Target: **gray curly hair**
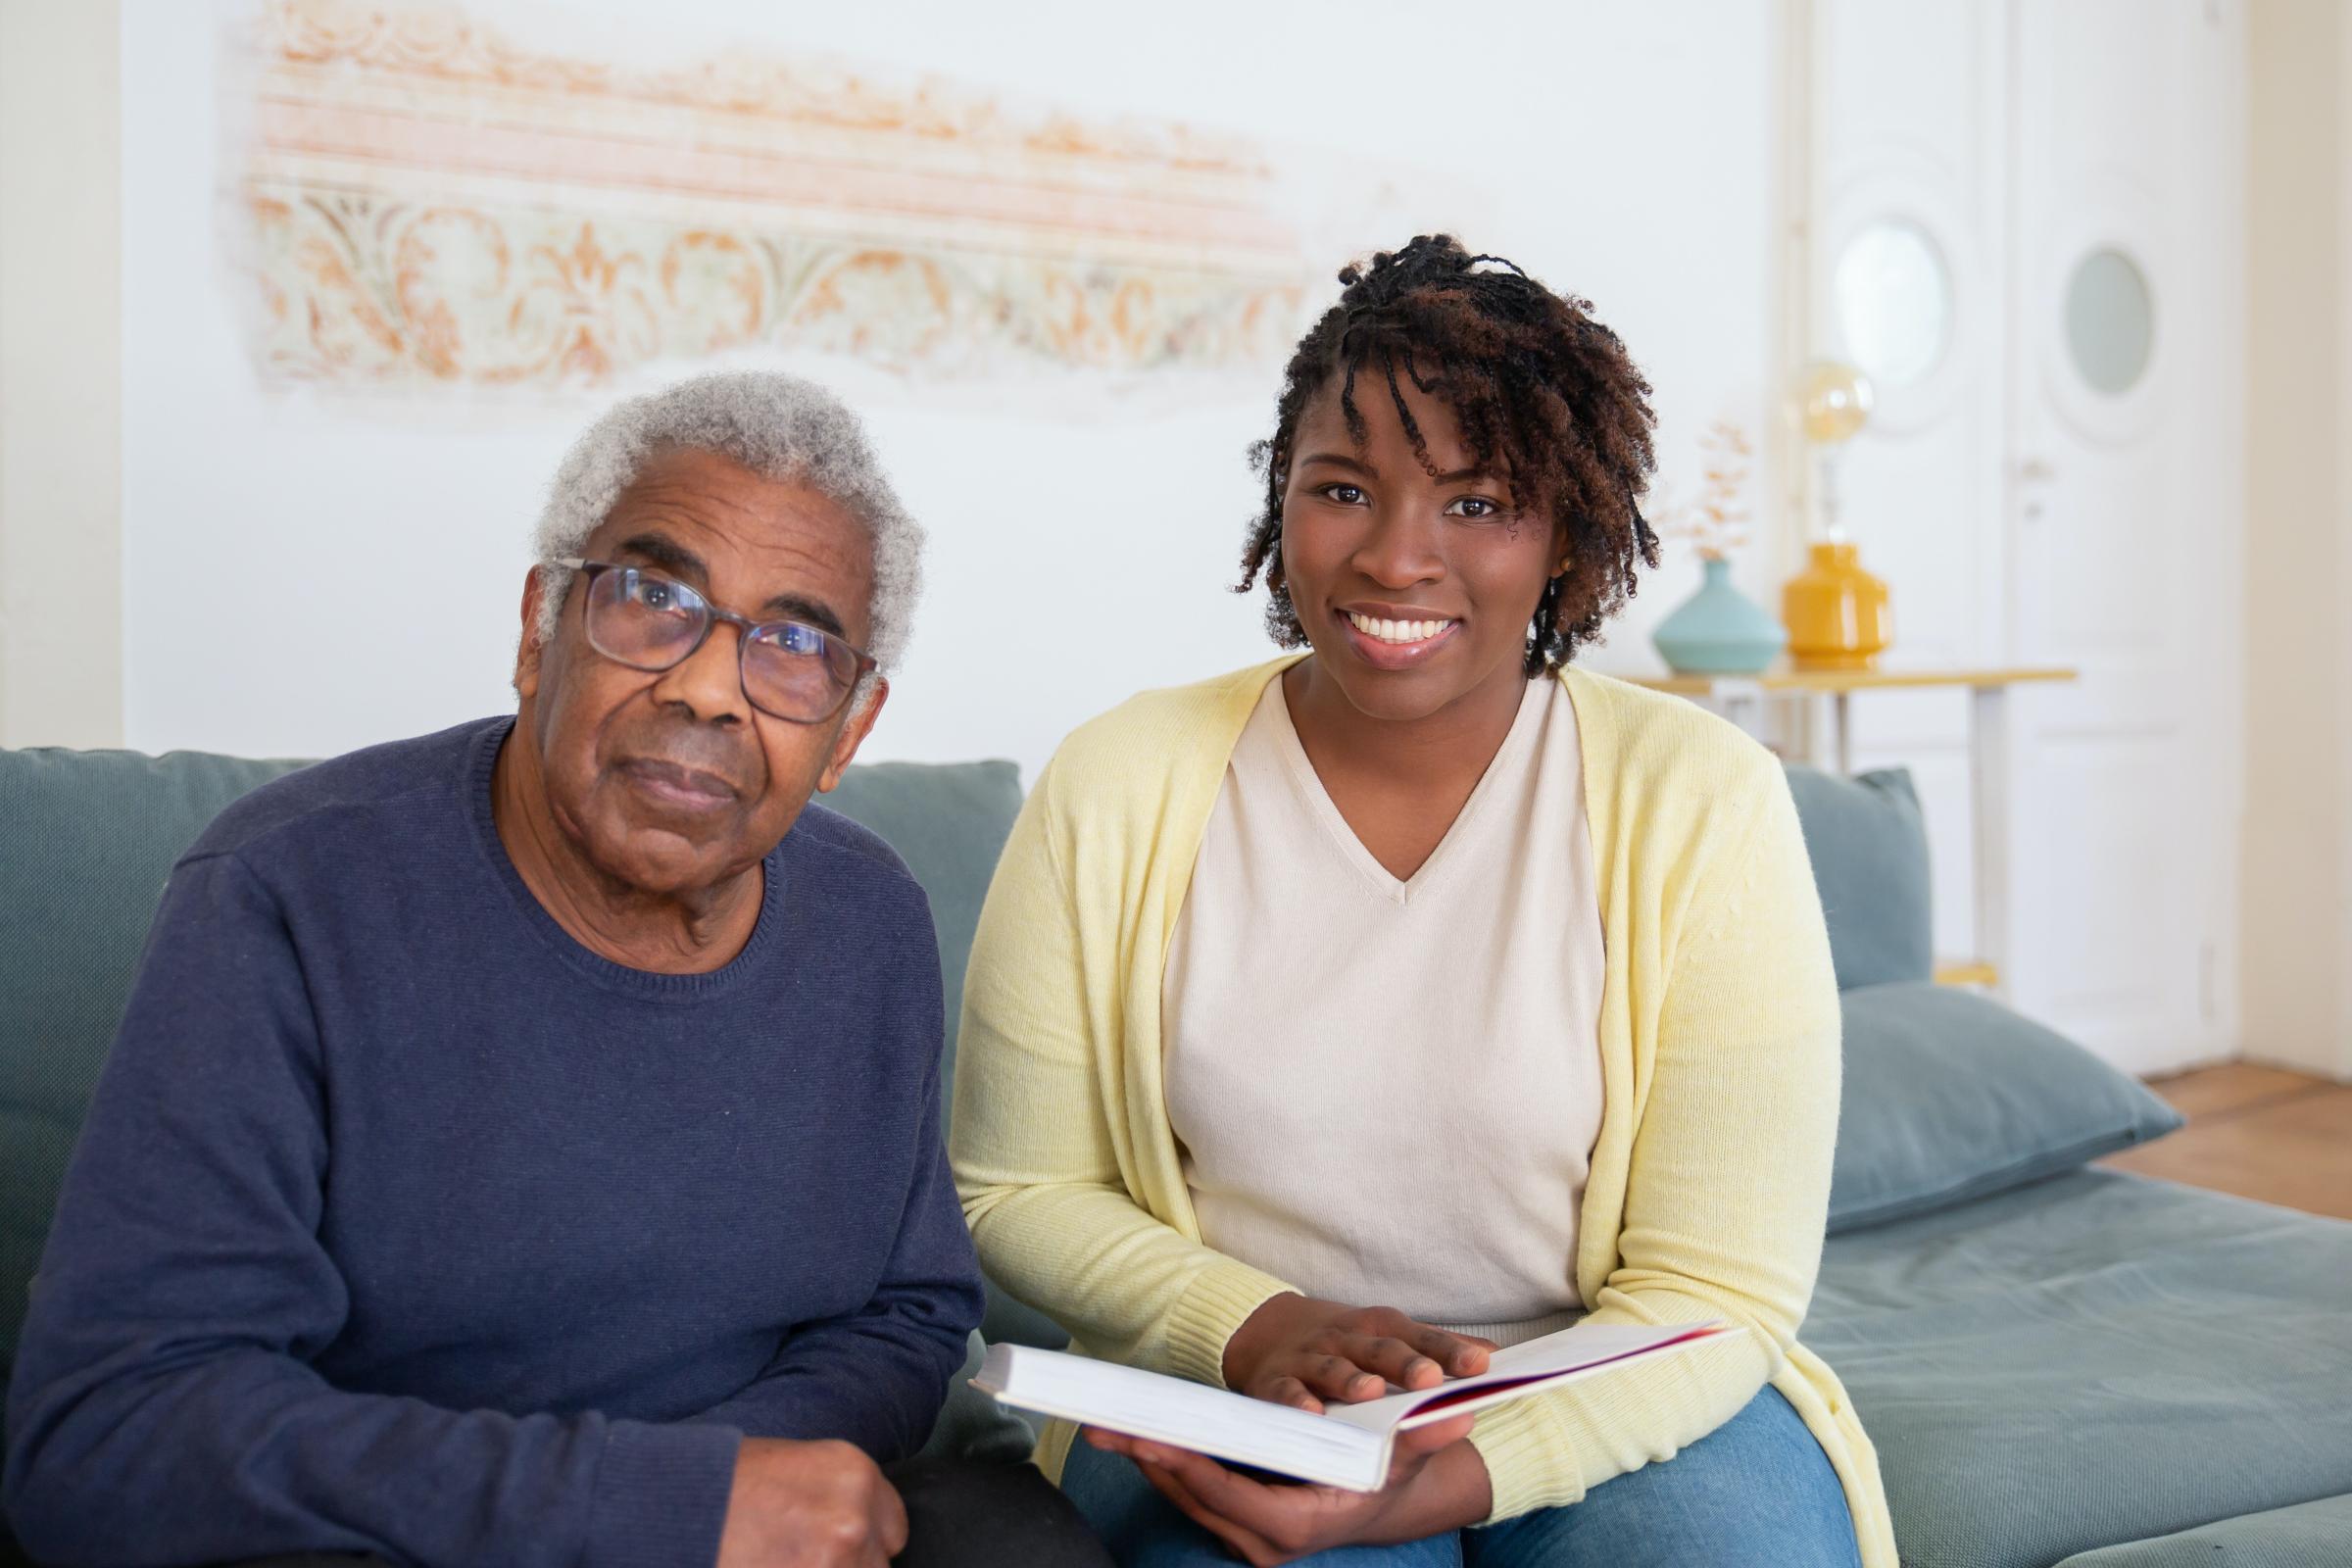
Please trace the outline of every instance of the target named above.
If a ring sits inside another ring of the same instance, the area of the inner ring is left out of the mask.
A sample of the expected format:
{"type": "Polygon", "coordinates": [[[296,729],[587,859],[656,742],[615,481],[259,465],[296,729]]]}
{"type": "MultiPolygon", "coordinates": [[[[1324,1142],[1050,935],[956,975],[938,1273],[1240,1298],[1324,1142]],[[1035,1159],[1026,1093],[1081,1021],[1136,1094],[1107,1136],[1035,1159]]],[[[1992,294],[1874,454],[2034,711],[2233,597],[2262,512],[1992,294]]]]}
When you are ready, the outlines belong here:
{"type": "MultiPolygon", "coordinates": [[[[906,511],[881,469],[858,417],[831,393],[808,380],[776,372],[735,372],[702,375],[619,403],[592,424],[573,445],[557,471],[535,534],[543,589],[534,635],[542,644],[555,634],[573,571],[552,562],[583,554],[588,539],[651,458],[667,448],[715,452],[768,478],[807,483],[860,519],[871,537],[873,567],[867,651],[883,675],[894,669],[905,651],[920,587],[923,530],[906,511]]],[[[859,707],[870,698],[872,676],[858,691],[859,707]]]]}

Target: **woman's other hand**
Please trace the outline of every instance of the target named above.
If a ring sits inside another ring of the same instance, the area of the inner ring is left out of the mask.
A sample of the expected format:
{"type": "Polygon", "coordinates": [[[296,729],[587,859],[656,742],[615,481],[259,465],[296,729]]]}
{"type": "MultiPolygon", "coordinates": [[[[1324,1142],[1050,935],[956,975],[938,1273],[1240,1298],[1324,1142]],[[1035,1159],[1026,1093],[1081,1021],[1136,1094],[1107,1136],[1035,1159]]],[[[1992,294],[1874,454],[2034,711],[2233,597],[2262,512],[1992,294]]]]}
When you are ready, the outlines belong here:
{"type": "Polygon", "coordinates": [[[1428,1389],[1448,1378],[1483,1373],[1495,1347],[1492,1342],[1434,1328],[1390,1307],[1355,1307],[1285,1293],[1263,1302],[1232,1337],[1223,1352],[1223,1373],[1228,1389],[1255,1397],[1319,1413],[1326,1399],[1355,1403],[1382,1396],[1391,1384],[1406,1390],[1428,1389]]]}
{"type": "Polygon", "coordinates": [[[1269,1484],[1241,1474],[1204,1455],[1164,1445],[1086,1428],[1084,1439],[1097,1447],[1128,1456],[1160,1495],[1255,1568],[1270,1568],[1345,1544],[1409,1542],[1480,1522],[1492,1509],[1492,1487],[1482,1458],[1466,1440],[1473,1418],[1465,1416],[1396,1435],[1389,1483],[1380,1491],[1364,1494],[1319,1485],[1269,1484]]]}

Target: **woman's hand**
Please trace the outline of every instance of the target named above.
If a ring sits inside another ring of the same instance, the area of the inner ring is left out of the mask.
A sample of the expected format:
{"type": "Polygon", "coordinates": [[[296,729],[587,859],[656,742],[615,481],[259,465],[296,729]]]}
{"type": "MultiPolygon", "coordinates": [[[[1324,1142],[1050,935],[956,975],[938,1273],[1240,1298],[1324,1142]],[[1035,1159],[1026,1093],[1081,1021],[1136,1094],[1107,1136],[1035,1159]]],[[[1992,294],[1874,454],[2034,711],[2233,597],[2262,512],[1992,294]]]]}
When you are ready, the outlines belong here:
{"type": "Polygon", "coordinates": [[[1434,1387],[1446,1378],[1483,1373],[1494,1344],[1431,1327],[1389,1307],[1358,1308],[1285,1293],[1263,1302],[1234,1334],[1223,1351],[1223,1373],[1227,1388],[1249,1396],[1320,1413],[1325,1399],[1355,1403],[1382,1396],[1390,1384],[1415,1391],[1434,1387]]]}
{"type": "Polygon", "coordinates": [[[1099,1448],[1128,1456],[1162,1496],[1255,1568],[1269,1568],[1338,1546],[1356,1544],[1388,1544],[1416,1540],[1482,1521],[1492,1509],[1492,1488],[1482,1459],[1466,1439],[1474,1418],[1466,1416],[1397,1435],[1389,1483],[1380,1491],[1366,1494],[1324,1486],[1269,1484],[1246,1477],[1205,1456],[1188,1450],[1087,1428],[1084,1439],[1099,1448]]]}
{"type": "MultiPolygon", "coordinates": [[[[1094,1446],[1129,1457],[1162,1496],[1250,1563],[1266,1568],[1338,1545],[1358,1543],[1389,1544],[1416,1540],[1484,1519],[1492,1507],[1492,1490],[1483,1460],[1465,1440],[1473,1420],[1466,1416],[1397,1435],[1388,1485],[1368,1494],[1324,1486],[1266,1484],[1192,1451],[1087,1428],[1084,1436],[1094,1446]]],[[[1326,1399],[1356,1403],[1382,1396],[1391,1384],[1412,1390],[1432,1389],[1446,1378],[1484,1372],[1494,1345],[1435,1328],[1389,1307],[1360,1308],[1285,1293],[1260,1305],[1227,1343],[1222,1365],[1228,1389],[1320,1414],[1326,1399]]]]}

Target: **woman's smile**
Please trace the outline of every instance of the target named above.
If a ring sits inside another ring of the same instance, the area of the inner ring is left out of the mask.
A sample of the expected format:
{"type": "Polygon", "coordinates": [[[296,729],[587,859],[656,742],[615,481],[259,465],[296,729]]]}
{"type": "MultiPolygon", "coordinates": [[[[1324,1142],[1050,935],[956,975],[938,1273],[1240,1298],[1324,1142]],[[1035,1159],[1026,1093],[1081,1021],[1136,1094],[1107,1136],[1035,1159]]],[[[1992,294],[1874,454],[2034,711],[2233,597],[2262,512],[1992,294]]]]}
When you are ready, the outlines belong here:
{"type": "Polygon", "coordinates": [[[1400,670],[1415,667],[1427,662],[1453,640],[1462,622],[1457,618],[1385,606],[1349,606],[1334,612],[1345,631],[1344,644],[1360,660],[1378,669],[1400,670]]]}

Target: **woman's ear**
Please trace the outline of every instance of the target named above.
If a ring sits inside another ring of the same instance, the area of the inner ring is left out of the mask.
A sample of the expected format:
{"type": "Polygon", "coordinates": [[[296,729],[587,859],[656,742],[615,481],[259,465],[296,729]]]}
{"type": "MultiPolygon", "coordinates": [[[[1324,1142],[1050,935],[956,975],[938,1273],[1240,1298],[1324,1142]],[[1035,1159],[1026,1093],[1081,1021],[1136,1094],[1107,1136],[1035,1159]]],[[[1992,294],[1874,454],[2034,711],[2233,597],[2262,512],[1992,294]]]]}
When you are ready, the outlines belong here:
{"type": "Polygon", "coordinates": [[[1572,568],[1574,557],[1567,523],[1564,519],[1553,522],[1551,531],[1553,567],[1549,575],[1555,579],[1564,575],[1572,568]]]}

